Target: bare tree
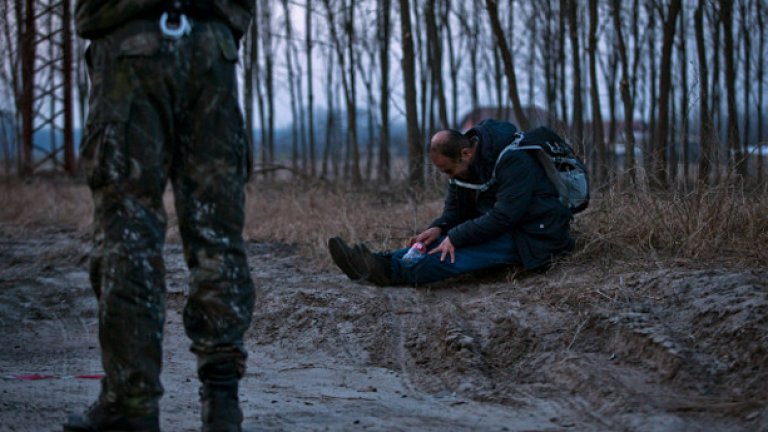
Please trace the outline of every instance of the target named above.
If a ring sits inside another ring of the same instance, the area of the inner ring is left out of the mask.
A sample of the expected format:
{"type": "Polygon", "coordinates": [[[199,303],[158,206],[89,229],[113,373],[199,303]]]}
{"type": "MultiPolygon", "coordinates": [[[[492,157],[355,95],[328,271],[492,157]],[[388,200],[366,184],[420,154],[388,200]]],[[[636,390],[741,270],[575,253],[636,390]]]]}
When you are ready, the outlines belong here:
{"type": "MultiPolygon", "coordinates": [[[[374,152],[374,140],[376,103],[375,96],[374,77],[377,59],[375,47],[368,34],[369,30],[368,25],[363,25],[360,30],[357,38],[358,42],[358,48],[356,66],[365,91],[367,103],[365,105],[367,137],[366,148],[366,158],[364,171],[366,179],[370,180],[373,174],[374,152]],[[363,53],[367,59],[367,65],[363,61],[363,53]]],[[[365,20],[365,14],[362,19],[365,20]]]]}
{"type": "Polygon", "coordinates": [[[452,4],[451,0],[445,0],[441,18],[443,23],[445,43],[448,48],[448,57],[449,73],[451,85],[451,93],[452,107],[451,124],[456,127],[458,120],[458,108],[459,104],[458,91],[458,79],[459,67],[461,62],[461,58],[456,51],[454,44],[454,37],[452,33],[451,16],[452,4]]]}
{"type": "Polygon", "coordinates": [[[497,0],[485,0],[486,7],[499,52],[502,58],[507,79],[507,87],[510,100],[512,103],[515,115],[520,127],[524,130],[529,128],[529,122],[523,110],[518,91],[517,86],[516,74],[511,52],[499,20],[497,0]]]}
{"type": "Polygon", "coordinates": [[[751,73],[751,45],[752,39],[750,35],[753,24],[751,21],[753,8],[751,0],[739,0],[740,12],[740,35],[742,39],[744,56],[743,59],[743,67],[742,86],[743,94],[742,98],[744,119],[743,136],[744,174],[746,178],[748,168],[748,164],[750,133],[750,121],[752,102],[750,96],[752,78],[751,73]]]}
{"type": "Polygon", "coordinates": [[[256,69],[259,67],[258,62],[259,42],[256,22],[252,23],[243,40],[243,60],[244,82],[244,111],[246,130],[246,134],[249,146],[253,147],[255,142],[254,131],[254,84],[259,83],[256,79],[256,69]]]}
{"type": "Polygon", "coordinates": [[[36,32],[34,2],[30,0],[26,0],[24,10],[24,24],[21,33],[20,55],[21,59],[21,79],[22,87],[20,108],[21,108],[22,137],[21,146],[22,152],[19,161],[20,165],[19,174],[23,176],[30,176],[33,172],[33,142],[34,120],[35,80],[36,32]]]}
{"type": "Polygon", "coordinates": [[[354,35],[354,24],[355,0],[350,0],[349,4],[342,0],[341,9],[345,12],[342,25],[347,41],[342,42],[336,31],[336,23],[335,14],[329,0],[323,0],[326,7],[329,28],[339,64],[341,81],[347,108],[347,141],[351,163],[351,176],[353,184],[358,185],[362,183],[362,177],[360,167],[359,149],[357,139],[356,84],[355,61],[353,45],[354,35]],[[345,45],[347,50],[346,56],[344,52],[345,45]]]}
{"type": "Polygon", "coordinates": [[[299,156],[299,151],[298,146],[299,142],[298,131],[298,106],[296,91],[296,79],[294,71],[293,56],[292,57],[293,45],[293,27],[291,21],[288,0],[281,0],[284,14],[283,20],[286,34],[285,59],[288,76],[289,102],[291,114],[291,166],[294,172],[298,172],[299,156]]]}
{"type": "MultiPolygon", "coordinates": [[[[685,10],[681,8],[680,17],[680,37],[678,41],[678,60],[680,68],[680,113],[681,117],[679,134],[681,145],[683,168],[683,185],[687,187],[689,176],[689,141],[688,137],[689,121],[689,95],[687,77],[687,51],[686,46],[688,38],[685,25],[686,21],[685,10]]],[[[670,171],[676,174],[677,161],[676,158],[671,158],[671,162],[670,171]]]]}
{"type": "Polygon", "coordinates": [[[545,0],[544,6],[541,10],[543,16],[544,26],[544,33],[540,43],[538,45],[541,59],[543,64],[545,84],[545,95],[548,119],[548,123],[552,124],[553,118],[556,114],[557,74],[557,63],[563,59],[561,57],[558,61],[557,49],[562,47],[557,44],[555,39],[557,36],[553,24],[555,12],[553,5],[553,0],[545,0]]]}
{"type": "Polygon", "coordinates": [[[573,87],[573,105],[574,151],[578,154],[584,154],[583,141],[583,104],[581,94],[581,75],[579,41],[577,20],[578,0],[567,0],[568,8],[569,33],[572,51],[573,87]]]}
{"type": "Polygon", "coordinates": [[[313,57],[313,51],[314,43],[312,35],[312,20],[313,11],[311,7],[311,0],[306,0],[305,25],[305,44],[307,72],[308,106],[307,104],[308,126],[309,159],[310,173],[312,177],[316,177],[316,150],[315,137],[314,114],[313,57]]]}
{"type": "MultiPolygon", "coordinates": [[[[259,6],[261,13],[260,21],[261,39],[265,64],[264,77],[266,113],[265,123],[262,127],[266,130],[266,138],[262,143],[262,164],[266,166],[274,164],[274,156],[275,152],[274,139],[275,120],[274,75],[274,60],[275,51],[273,43],[272,26],[272,12],[269,1],[265,0],[259,0],[259,6]]],[[[273,171],[265,171],[265,176],[272,179],[273,171]]]]}
{"type": "Polygon", "coordinates": [[[765,143],[763,109],[765,93],[763,89],[765,78],[765,41],[766,37],[765,20],[765,16],[766,10],[762,1],[756,1],[756,17],[759,34],[758,45],[757,74],[758,97],[757,110],[757,183],[762,185],[763,179],[763,167],[764,161],[763,159],[762,148],[765,143]]]}
{"type": "Polygon", "coordinates": [[[634,105],[633,96],[631,93],[629,69],[629,60],[625,41],[623,33],[621,0],[612,0],[612,13],[616,36],[616,40],[621,67],[620,93],[623,105],[624,117],[625,153],[624,170],[630,184],[634,184],[636,180],[634,150],[635,145],[634,126],[634,105]]]}
{"type": "Polygon", "coordinates": [[[589,41],[588,46],[589,58],[590,90],[592,113],[592,135],[593,141],[597,150],[597,165],[596,182],[599,183],[607,180],[607,160],[605,144],[602,121],[600,98],[598,88],[598,81],[596,63],[598,15],[597,10],[597,0],[589,0],[589,41]]]}
{"type": "Polygon", "coordinates": [[[671,85],[671,57],[677,19],[681,6],[681,0],[671,0],[666,12],[661,5],[657,4],[657,11],[663,23],[663,34],[661,58],[659,77],[659,100],[658,125],[653,142],[653,154],[652,159],[653,171],[651,176],[652,186],[659,188],[665,188],[668,182],[666,168],[666,155],[668,148],[669,104],[671,85]]]}
{"type": "Polygon", "coordinates": [[[424,150],[420,143],[417,117],[415,75],[415,63],[409,1],[405,0],[399,0],[400,9],[403,81],[404,86],[408,145],[408,161],[409,171],[408,180],[411,185],[417,187],[422,186],[424,182],[424,150]]]}
{"type": "MultiPolygon", "coordinates": [[[[722,87],[720,70],[721,60],[721,31],[722,27],[720,14],[718,8],[718,2],[712,1],[706,10],[712,36],[711,60],[712,70],[712,77],[710,85],[710,101],[709,105],[712,117],[713,150],[711,163],[714,167],[714,183],[719,184],[721,179],[720,158],[720,132],[722,128],[721,87],[722,87]]],[[[731,158],[726,158],[729,166],[731,162],[731,158]]]]}
{"type": "MultiPolygon", "coordinates": [[[[467,9],[467,2],[460,2],[458,11],[456,15],[461,29],[464,34],[464,49],[467,53],[469,60],[469,78],[464,81],[468,81],[470,97],[471,112],[474,112],[479,106],[479,100],[480,100],[478,83],[479,65],[478,50],[476,49],[479,43],[480,26],[478,20],[479,0],[473,0],[468,3],[472,6],[467,9]]],[[[457,100],[453,102],[457,105],[457,100]]]]}
{"type": "Polygon", "coordinates": [[[439,116],[441,127],[444,129],[449,127],[447,111],[447,105],[442,74],[442,65],[443,61],[442,56],[441,39],[438,33],[436,18],[436,5],[435,0],[426,0],[425,17],[427,31],[428,61],[430,65],[431,77],[434,98],[437,99],[439,116]]]}
{"type": "Polygon", "coordinates": [[[391,0],[377,0],[379,4],[377,16],[377,31],[379,46],[380,68],[381,72],[380,85],[380,110],[381,126],[380,133],[379,154],[378,177],[386,183],[390,183],[390,166],[389,135],[390,131],[389,120],[389,62],[390,52],[389,48],[391,28],[390,20],[391,16],[391,0]]]}
{"type": "Polygon", "coordinates": [[[728,145],[731,154],[729,160],[732,160],[737,174],[746,179],[746,164],[741,149],[738,126],[738,119],[736,103],[736,99],[735,78],[736,74],[735,67],[733,34],[733,5],[731,0],[720,0],[720,13],[724,39],[723,52],[725,67],[726,84],[728,145]]]}
{"type": "Polygon", "coordinates": [[[558,27],[558,31],[557,35],[558,39],[557,45],[558,45],[557,63],[559,67],[558,72],[558,78],[560,97],[560,119],[567,125],[569,108],[566,86],[566,52],[565,48],[566,42],[566,33],[568,13],[568,0],[559,0],[558,27]]]}
{"type": "Polygon", "coordinates": [[[704,184],[708,183],[711,166],[710,160],[712,156],[712,144],[713,140],[712,127],[713,122],[710,114],[709,105],[708,60],[706,54],[706,49],[704,36],[703,17],[705,7],[705,0],[699,0],[697,7],[694,13],[694,20],[698,62],[699,102],[699,140],[700,144],[698,180],[700,184],[704,184]]]}
{"type": "MultiPolygon", "coordinates": [[[[330,176],[330,168],[333,145],[333,132],[335,128],[335,117],[334,94],[335,82],[333,73],[334,69],[334,65],[332,61],[327,61],[326,64],[326,118],[324,144],[321,174],[321,178],[325,179],[330,176]]],[[[333,57],[333,47],[329,45],[327,55],[329,59],[333,57]]]]}

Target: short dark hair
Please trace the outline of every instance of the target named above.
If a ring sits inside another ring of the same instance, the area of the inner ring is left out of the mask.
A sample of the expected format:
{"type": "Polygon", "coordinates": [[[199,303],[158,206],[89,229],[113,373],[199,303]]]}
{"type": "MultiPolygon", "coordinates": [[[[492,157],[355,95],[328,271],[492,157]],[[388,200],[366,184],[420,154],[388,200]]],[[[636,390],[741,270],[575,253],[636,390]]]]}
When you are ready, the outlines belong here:
{"type": "Polygon", "coordinates": [[[461,150],[473,147],[475,143],[470,138],[459,131],[451,129],[446,129],[436,133],[433,137],[430,144],[429,151],[431,153],[436,153],[446,157],[455,162],[459,162],[461,155],[461,150]]]}

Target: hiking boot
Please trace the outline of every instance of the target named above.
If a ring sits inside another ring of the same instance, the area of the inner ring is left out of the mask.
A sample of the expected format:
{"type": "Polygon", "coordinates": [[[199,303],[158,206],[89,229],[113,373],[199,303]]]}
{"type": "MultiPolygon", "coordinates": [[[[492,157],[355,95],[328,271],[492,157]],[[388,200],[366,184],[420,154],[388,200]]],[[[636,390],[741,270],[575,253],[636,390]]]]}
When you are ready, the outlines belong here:
{"type": "Polygon", "coordinates": [[[94,403],[85,413],[79,414],[71,414],[63,427],[63,432],[75,432],[124,431],[159,432],[159,417],[157,413],[143,416],[129,416],[118,412],[112,407],[107,406],[100,403],[94,403]]]}
{"type": "Polygon", "coordinates": [[[367,280],[379,286],[390,286],[395,284],[392,278],[392,266],[391,259],[388,255],[377,254],[372,252],[363,244],[357,244],[354,249],[358,252],[359,258],[364,262],[367,272],[366,280],[367,280]]]}
{"type": "Polygon", "coordinates": [[[215,365],[210,365],[200,372],[200,376],[202,383],[200,390],[202,428],[202,432],[240,432],[243,419],[243,415],[239,405],[238,390],[238,376],[230,363],[215,365]]]}
{"type": "Polygon", "coordinates": [[[362,260],[359,252],[353,248],[349,247],[340,237],[333,237],[328,240],[328,247],[333,261],[351,280],[356,281],[366,279],[368,275],[368,271],[365,262],[362,260]]]}

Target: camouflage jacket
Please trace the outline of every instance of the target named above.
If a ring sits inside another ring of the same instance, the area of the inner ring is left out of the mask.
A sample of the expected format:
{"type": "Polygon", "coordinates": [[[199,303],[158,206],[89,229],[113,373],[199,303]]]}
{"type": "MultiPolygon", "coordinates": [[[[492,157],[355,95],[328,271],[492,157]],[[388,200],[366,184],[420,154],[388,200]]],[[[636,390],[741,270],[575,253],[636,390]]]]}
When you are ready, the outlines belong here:
{"type": "MultiPolygon", "coordinates": [[[[75,16],[78,36],[88,39],[98,38],[118,26],[136,17],[145,15],[159,9],[165,0],[77,0],[75,16]]],[[[210,0],[216,16],[228,24],[238,40],[247,29],[253,15],[253,2],[249,0],[210,0]]]]}

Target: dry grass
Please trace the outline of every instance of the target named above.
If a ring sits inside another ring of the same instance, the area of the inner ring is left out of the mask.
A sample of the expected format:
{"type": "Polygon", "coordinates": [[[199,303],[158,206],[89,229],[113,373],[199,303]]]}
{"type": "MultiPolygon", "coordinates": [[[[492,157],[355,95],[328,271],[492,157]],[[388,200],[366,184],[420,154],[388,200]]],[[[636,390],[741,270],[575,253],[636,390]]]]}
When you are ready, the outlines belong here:
{"type": "Polygon", "coordinates": [[[320,264],[328,264],[326,246],[328,238],[338,235],[350,242],[364,242],[374,249],[404,247],[407,238],[426,226],[441,211],[442,199],[435,196],[408,194],[406,188],[394,189],[407,192],[395,192],[380,190],[345,189],[321,184],[303,185],[266,185],[257,183],[250,185],[247,206],[246,238],[257,241],[279,241],[298,245],[304,253],[320,264]]]}
{"type": "Polygon", "coordinates": [[[715,263],[739,266],[768,266],[768,250],[765,246],[768,242],[768,196],[765,192],[749,193],[736,187],[721,186],[687,194],[673,193],[621,193],[614,190],[593,199],[589,209],[578,216],[574,228],[582,243],[574,259],[591,260],[601,256],[616,260],[639,261],[653,264],[661,262],[677,261],[689,263],[715,263]]]}
{"type": "Polygon", "coordinates": [[[0,221],[6,230],[24,230],[50,226],[68,226],[84,232],[88,230],[92,217],[92,205],[90,192],[86,186],[65,177],[59,178],[40,178],[25,182],[12,178],[0,178],[0,221]]]}
{"type": "MultiPolygon", "coordinates": [[[[618,192],[614,190],[593,198],[590,208],[576,217],[573,230],[578,238],[577,252],[565,262],[602,266],[626,263],[643,267],[667,264],[747,266],[766,267],[768,261],[768,193],[748,193],[736,188],[720,187],[686,195],[618,192]]],[[[404,187],[391,187],[387,189],[351,189],[320,183],[291,184],[287,183],[268,184],[256,180],[248,186],[245,237],[252,241],[292,244],[316,266],[327,268],[330,264],[326,250],[327,238],[338,235],[352,242],[365,242],[375,249],[400,247],[409,236],[423,228],[440,212],[442,205],[441,191],[435,188],[425,193],[413,194],[404,187]]],[[[92,210],[90,196],[86,186],[68,179],[42,179],[27,183],[7,179],[0,182],[0,220],[4,231],[36,229],[47,225],[68,226],[84,233],[88,231],[92,210]]],[[[169,215],[169,241],[179,241],[170,192],[165,199],[169,215]]]]}

